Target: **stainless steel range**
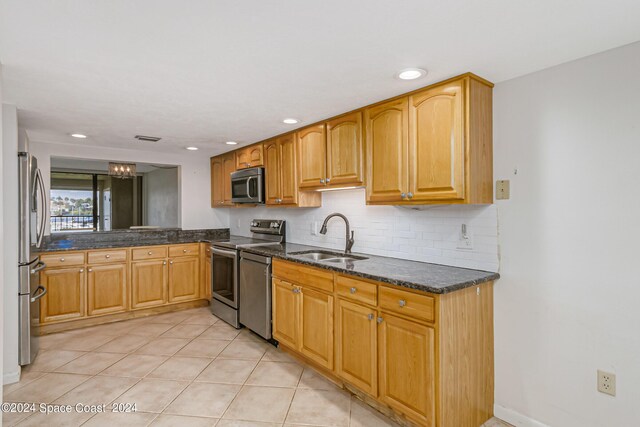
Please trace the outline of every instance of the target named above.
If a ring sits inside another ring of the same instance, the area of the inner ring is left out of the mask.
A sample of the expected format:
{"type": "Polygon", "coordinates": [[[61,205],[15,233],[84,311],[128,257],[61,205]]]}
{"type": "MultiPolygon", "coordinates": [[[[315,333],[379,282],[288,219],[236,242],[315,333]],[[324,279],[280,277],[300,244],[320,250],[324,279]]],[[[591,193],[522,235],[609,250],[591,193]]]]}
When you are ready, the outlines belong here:
{"type": "MultiPolygon", "coordinates": [[[[243,299],[247,307],[255,311],[256,304],[268,312],[269,327],[267,332],[260,332],[255,329],[265,330],[261,325],[245,325],[266,338],[270,338],[270,305],[271,301],[270,296],[271,259],[267,257],[261,257],[261,263],[264,267],[264,273],[258,276],[245,274],[241,282],[241,265],[249,266],[240,255],[242,249],[260,246],[277,245],[285,242],[285,220],[264,220],[256,219],[251,222],[252,237],[231,236],[229,240],[213,243],[211,247],[212,267],[212,293],[211,310],[213,314],[237,328],[241,328],[242,310],[243,299]],[[260,276],[261,280],[256,284],[256,278],[260,276]],[[255,301],[265,299],[264,303],[255,301]]],[[[254,323],[249,318],[246,323],[254,323]]],[[[252,263],[252,271],[256,270],[252,263]]]]}

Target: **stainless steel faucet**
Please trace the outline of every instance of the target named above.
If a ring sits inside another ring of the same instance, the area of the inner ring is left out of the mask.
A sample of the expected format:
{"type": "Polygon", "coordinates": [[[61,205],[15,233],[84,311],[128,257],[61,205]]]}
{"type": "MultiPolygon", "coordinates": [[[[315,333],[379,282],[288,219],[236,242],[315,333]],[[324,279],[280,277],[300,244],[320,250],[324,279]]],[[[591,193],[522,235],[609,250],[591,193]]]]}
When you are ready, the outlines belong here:
{"type": "Polygon", "coordinates": [[[341,218],[345,221],[346,227],[346,240],[345,253],[351,253],[351,249],[354,243],[354,231],[350,231],[350,225],[348,219],[343,214],[337,213],[332,213],[326,217],[321,228],[320,233],[324,235],[327,233],[327,224],[330,218],[337,216],[341,218]]]}

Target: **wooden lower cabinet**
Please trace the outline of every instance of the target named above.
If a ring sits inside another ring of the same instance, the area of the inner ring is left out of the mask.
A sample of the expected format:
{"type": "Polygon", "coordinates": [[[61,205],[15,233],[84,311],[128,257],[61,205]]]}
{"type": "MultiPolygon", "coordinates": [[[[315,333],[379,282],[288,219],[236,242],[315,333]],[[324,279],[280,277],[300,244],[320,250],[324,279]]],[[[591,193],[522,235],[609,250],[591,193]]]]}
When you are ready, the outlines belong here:
{"type": "Polygon", "coordinates": [[[300,295],[300,325],[299,350],[303,355],[319,364],[321,366],[330,370],[333,369],[333,360],[334,356],[333,347],[334,336],[333,335],[333,296],[304,287],[301,288],[300,295]]]}
{"type": "Polygon", "coordinates": [[[86,315],[86,303],[85,287],[86,273],[84,267],[57,268],[49,268],[41,272],[40,281],[43,286],[47,289],[47,293],[41,298],[40,313],[40,319],[41,323],[67,320],[82,317],[86,315]]]}
{"type": "Polygon", "coordinates": [[[131,266],[132,302],[132,309],[150,307],[164,304],[167,300],[166,290],[167,276],[167,260],[156,260],[133,262],[131,266]]]}
{"type": "Polygon", "coordinates": [[[434,426],[436,421],[435,416],[435,336],[433,328],[392,315],[382,312],[379,318],[378,336],[379,340],[379,397],[382,402],[420,422],[426,426],[434,426]]]}
{"type": "Polygon", "coordinates": [[[376,310],[366,306],[338,298],[336,302],[336,334],[335,338],[336,356],[336,373],[342,378],[373,397],[377,397],[377,339],[376,310]]]}
{"type": "Polygon", "coordinates": [[[126,264],[100,264],[98,265],[89,265],[87,271],[87,296],[88,304],[87,315],[91,316],[96,315],[121,312],[127,310],[128,306],[127,268],[126,264]]]}
{"type": "Polygon", "coordinates": [[[200,266],[198,257],[180,257],[182,258],[170,259],[169,264],[168,293],[168,302],[176,302],[198,298],[199,292],[199,270],[200,266]]]}
{"type": "Polygon", "coordinates": [[[288,282],[274,278],[272,288],[273,288],[272,295],[273,306],[272,315],[272,323],[273,335],[279,342],[288,347],[294,349],[298,349],[299,321],[299,305],[297,295],[300,291],[300,288],[288,282]]]}

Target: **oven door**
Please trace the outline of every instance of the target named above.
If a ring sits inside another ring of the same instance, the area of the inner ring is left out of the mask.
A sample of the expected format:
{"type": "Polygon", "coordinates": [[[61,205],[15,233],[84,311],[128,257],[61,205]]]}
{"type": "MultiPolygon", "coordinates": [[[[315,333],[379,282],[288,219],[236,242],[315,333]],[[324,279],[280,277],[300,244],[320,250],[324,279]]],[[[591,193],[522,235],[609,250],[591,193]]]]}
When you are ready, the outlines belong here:
{"type": "Polygon", "coordinates": [[[232,202],[237,203],[243,203],[260,204],[264,203],[263,189],[264,187],[262,174],[254,174],[256,175],[245,176],[234,178],[232,176],[231,183],[232,202]]]}
{"type": "Polygon", "coordinates": [[[227,250],[211,247],[212,269],[212,294],[213,298],[226,304],[233,308],[238,309],[238,258],[237,251],[233,250],[227,250]]]}

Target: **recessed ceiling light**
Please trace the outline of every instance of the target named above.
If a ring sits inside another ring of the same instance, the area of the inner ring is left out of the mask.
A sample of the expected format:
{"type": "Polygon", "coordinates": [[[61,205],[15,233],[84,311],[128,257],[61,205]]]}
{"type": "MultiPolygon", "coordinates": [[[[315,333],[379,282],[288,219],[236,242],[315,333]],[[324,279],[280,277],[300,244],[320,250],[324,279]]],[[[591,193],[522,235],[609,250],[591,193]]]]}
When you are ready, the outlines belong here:
{"type": "Polygon", "coordinates": [[[285,118],[283,121],[283,123],[288,124],[296,124],[300,121],[299,120],[292,118],[285,118]]]}
{"type": "Polygon", "coordinates": [[[227,141],[226,144],[229,145],[236,145],[239,143],[232,141],[227,141]]]}
{"type": "Polygon", "coordinates": [[[71,136],[75,138],[83,139],[87,138],[87,136],[83,134],[75,133],[71,134],[71,136]]]}
{"type": "Polygon", "coordinates": [[[188,150],[193,151],[199,150],[198,149],[198,147],[190,146],[185,148],[188,150]]]}
{"type": "Polygon", "coordinates": [[[397,78],[398,78],[402,80],[414,80],[423,77],[427,75],[427,71],[423,69],[417,68],[409,68],[402,70],[397,74],[397,78]]]}

